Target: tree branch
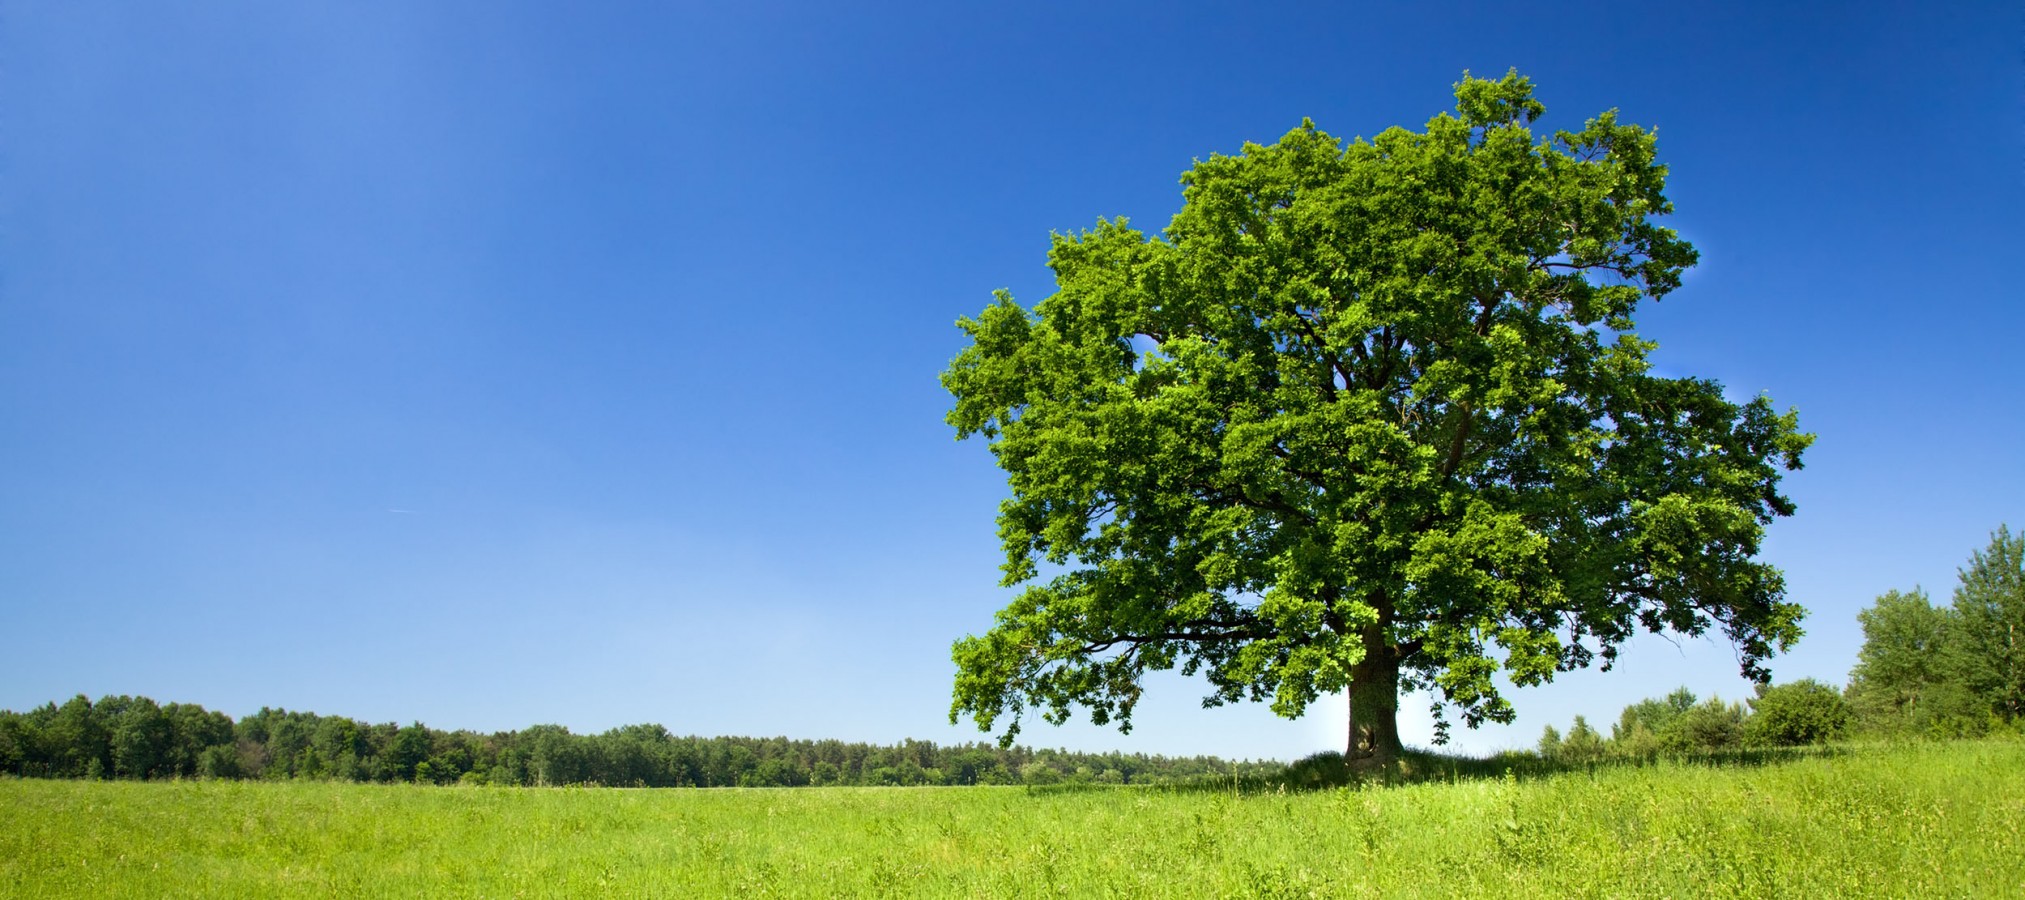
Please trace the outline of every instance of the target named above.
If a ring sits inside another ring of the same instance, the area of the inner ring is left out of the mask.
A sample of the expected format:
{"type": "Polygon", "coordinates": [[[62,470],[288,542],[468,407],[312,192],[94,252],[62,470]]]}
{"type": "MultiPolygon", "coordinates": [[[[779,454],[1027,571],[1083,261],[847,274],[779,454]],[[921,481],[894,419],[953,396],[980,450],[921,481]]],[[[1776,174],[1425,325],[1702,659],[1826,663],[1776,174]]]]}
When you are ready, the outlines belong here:
{"type": "Polygon", "coordinates": [[[1289,516],[1311,525],[1315,523],[1314,517],[1309,513],[1284,500],[1274,498],[1266,499],[1258,499],[1241,490],[1234,493],[1211,487],[1197,487],[1197,493],[1202,499],[1213,502],[1234,504],[1259,511],[1278,513],[1289,516]]]}
{"type": "Polygon", "coordinates": [[[1440,470],[1440,474],[1444,480],[1452,476],[1460,464],[1474,423],[1474,411],[1471,404],[1465,402],[1456,404],[1462,419],[1451,441],[1447,455],[1440,470]]]}
{"type": "MultiPolygon", "coordinates": [[[[1296,308],[1293,317],[1298,324],[1298,328],[1311,344],[1315,346],[1323,361],[1336,375],[1341,377],[1346,385],[1355,384],[1354,380],[1335,355],[1329,351],[1326,344],[1315,330],[1311,321],[1296,308]]],[[[1337,398],[1337,391],[1333,379],[1324,381],[1324,394],[1332,403],[1337,398]]]]}
{"type": "Polygon", "coordinates": [[[1081,648],[1080,653],[1089,654],[1102,652],[1120,644],[1126,644],[1135,649],[1142,645],[1158,641],[1185,641],[1197,643],[1213,643],[1231,641],[1262,639],[1266,634],[1258,630],[1236,626],[1225,626],[1232,630],[1213,633],[1181,631],[1158,632],[1144,635],[1119,635],[1090,641],[1081,648]]]}

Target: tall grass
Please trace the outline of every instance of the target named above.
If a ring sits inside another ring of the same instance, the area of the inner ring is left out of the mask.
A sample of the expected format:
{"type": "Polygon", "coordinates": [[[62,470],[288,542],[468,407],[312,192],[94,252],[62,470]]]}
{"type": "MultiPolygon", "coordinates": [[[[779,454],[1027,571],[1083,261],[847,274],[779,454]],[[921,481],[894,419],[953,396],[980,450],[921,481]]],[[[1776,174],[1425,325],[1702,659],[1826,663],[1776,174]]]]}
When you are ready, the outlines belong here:
{"type": "Polygon", "coordinates": [[[1191,789],[856,788],[771,790],[469,789],[314,783],[0,781],[0,893],[26,897],[520,896],[1329,897],[1992,897],[2025,895],[2025,743],[2012,741],[1851,748],[1838,753],[1769,760],[1669,761],[1487,777],[1422,759],[1424,782],[1300,791],[1230,782],[1191,789]]]}

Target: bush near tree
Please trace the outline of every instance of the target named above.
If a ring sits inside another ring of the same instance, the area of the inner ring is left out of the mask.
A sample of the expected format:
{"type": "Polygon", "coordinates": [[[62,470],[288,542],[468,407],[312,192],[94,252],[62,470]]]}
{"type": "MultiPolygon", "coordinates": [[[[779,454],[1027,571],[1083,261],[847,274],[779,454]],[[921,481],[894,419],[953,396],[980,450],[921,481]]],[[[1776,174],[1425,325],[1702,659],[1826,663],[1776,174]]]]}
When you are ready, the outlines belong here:
{"type": "Polygon", "coordinates": [[[1746,713],[1742,704],[1712,698],[1692,707],[1673,720],[1659,736],[1662,748],[1675,752],[1700,752],[1731,749],[1742,746],[1746,713]]]}
{"type": "Polygon", "coordinates": [[[1560,750],[1560,757],[1566,760],[1579,763],[1593,761],[1602,757],[1607,749],[1600,733],[1590,726],[1582,716],[1577,716],[1566,739],[1562,743],[1560,750]]]}
{"type": "Polygon", "coordinates": [[[1848,730],[1851,720],[1850,708],[1839,689],[1813,679],[1803,679],[1781,685],[1760,687],[1757,696],[1750,701],[1751,713],[1745,724],[1743,737],[1747,744],[1758,746],[1795,746],[1824,743],[1841,738],[1848,730]]]}
{"type": "Polygon", "coordinates": [[[1566,738],[1549,725],[1539,741],[1539,755],[1550,760],[1579,763],[1606,758],[1647,758],[1657,755],[1688,755],[1758,746],[1794,746],[1827,742],[1844,734],[1850,714],[1835,688],[1809,679],[1761,688],[1750,706],[1714,698],[1702,702],[1683,686],[1663,697],[1643,700],[1625,707],[1607,740],[1578,716],[1566,738]]]}
{"type": "Polygon", "coordinates": [[[1680,687],[1663,698],[1647,699],[1626,707],[1620,715],[1619,721],[1612,727],[1612,739],[1618,742],[1656,740],[1675,720],[1695,706],[1697,699],[1686,687],[1680,687]]]}
{"type": "MultiPolygon", "coordinates": [[[[1608,754],[1635,757],[1747,747],[1787,747],[1820,744],[1855,736],[1945,738],[1972,737],[2004,729],[2025,730],[2025,539],[2001,525],[1960,570],[1951,605],[1936,606],[1922,589],[1886,591],[1858,615],[1865,638],[1846,690],[1812,679],[1759,687],[1747,706],[1713,699],[1701,703],[1687,688],[1625,706],[1606,746],[1608,754]]],[[[1569,741],[1549,725],[1538,746],[1542,757],[1567,759],[1569,741]]]]}

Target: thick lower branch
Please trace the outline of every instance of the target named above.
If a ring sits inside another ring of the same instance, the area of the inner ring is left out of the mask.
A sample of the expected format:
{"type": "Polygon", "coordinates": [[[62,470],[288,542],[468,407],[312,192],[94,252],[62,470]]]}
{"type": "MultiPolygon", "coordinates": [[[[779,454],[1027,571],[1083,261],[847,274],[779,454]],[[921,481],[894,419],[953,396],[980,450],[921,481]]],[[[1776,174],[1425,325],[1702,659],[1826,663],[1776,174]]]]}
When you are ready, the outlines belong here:
{"type": "Polygon", "coordinates": [[[1456,431],[1441,469],[1441,475],[1444,480],[1453,475],[1461,463],[1474,422],[1474,411],[1472,405],[1467,402],[1456,405],[1462,417],[1462,421],[1456,431]]]}
{"type": "Polygon", "coordinates": [[[1182,631],[1160,632],[1141,635],[1122,635],[1105,638],[1089,642],[1080,651],[1084,653],[1096,653],[1105,651],[1122,644],[1134,647],[1160,641],[1184,641],[1196,643],[1214,643],[1230,641],[1256,640],[1266,636],[1262,631],[1232,626],[1230,630],[1219,632],[1182,631]]]}

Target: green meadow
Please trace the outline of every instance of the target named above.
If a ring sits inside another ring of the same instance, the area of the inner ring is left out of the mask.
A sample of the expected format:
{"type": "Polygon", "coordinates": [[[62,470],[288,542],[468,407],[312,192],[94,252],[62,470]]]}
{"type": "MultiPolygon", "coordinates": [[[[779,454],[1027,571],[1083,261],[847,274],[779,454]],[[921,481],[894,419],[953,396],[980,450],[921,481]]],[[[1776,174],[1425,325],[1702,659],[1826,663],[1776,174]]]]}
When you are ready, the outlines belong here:
{"type": "Polygon", "coordinates": [[[1159,788],[1028,789],[1019,787],[732,789],[473,788],[310,782],[0,780],[0,892],[17,897],[562,896],[1281,897],[2025,897],[2025,743],[2013,740],[1845,747],[1778,758],[1659,762],[1469,776],[1425,764],[1417,782],[1292,790],[1263,782],[1159,788]]]}

